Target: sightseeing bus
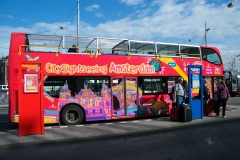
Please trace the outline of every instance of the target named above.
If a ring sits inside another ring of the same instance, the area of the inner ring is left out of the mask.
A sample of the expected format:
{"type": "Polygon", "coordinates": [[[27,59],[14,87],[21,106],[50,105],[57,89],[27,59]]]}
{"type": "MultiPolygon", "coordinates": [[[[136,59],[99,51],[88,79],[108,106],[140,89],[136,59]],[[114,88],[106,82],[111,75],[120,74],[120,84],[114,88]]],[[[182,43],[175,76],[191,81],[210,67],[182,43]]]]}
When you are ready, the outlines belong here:
{"type": "Polygon", "coordinates": [[[224,73],[226,84],[229,90],[230,95],[233,97],[235,97],[235,96],[240,94],[240,74],[239,70],[224,70],[224,73]]]}
{"type": "MultiPolygon", "coordinates": [[[[220,52],[216,47],[179,44],[123,39],[95,37],[83,37],[52,35],[32,34],[15,32],[11,34],[9,60],[9,121],[19,123],[19,102],[23,93],[24,92],[20,91],[22,83],[30,86],[29,89],[33,89],[32,83],[36,83],[36,78],[32,78],[34,82],[25,82],[19,78],[20,72],[28,73],[42,73],[38,75],[43,79],[43,83],[39,83],[38,87],[42,88],[41,99],[35,99],[30,101],[43,104],[44,123],[58,123],[68,125],[74,125],[82,123],[86,121],[123,119],[151,116],[165,116],[169,114],[172,102],[169,98],[169,93],[176,80],[181,77],[188,81],[188,65],[202,65],[203,72],[203,76],[207,78],[212,90],[212,97],[216,92],[216,86],[219,81],[223,79],[223,65],[220,52]],[[19,67],[25,67],[24,71],[19,69],[19,67]],[[34,64],[41,64],[41,68],[40,66],[34,64]]],[[[193,94],[199,94],[197,89],[193,94]]]]}

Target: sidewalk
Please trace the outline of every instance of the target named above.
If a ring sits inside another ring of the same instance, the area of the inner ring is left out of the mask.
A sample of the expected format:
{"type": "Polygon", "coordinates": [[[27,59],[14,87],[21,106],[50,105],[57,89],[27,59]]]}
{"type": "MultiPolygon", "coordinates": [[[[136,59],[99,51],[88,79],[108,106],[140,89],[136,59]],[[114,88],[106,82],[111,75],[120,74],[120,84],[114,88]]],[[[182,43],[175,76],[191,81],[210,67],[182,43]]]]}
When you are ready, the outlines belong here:
{"type": "Polygon", "coordinates": [[[130,120],[124,121],[119,121],[109,122],[107,121],[103,123],[78,125],[70,126],[57,126],[49,127],[45,126],[45,135],[29,135],[18,137],[18,130],[12,130],[4,132],[0,132],[0,148],[6,146],[4,147],[23,145],[29,144],[48,143],[53,143],[67,141],[78,141],[109,137],[120,136],[122,137],[131,135],[144,134],[158,132],[165,132],[192,127],[193,128],[207,125],[211,125],[219,123],[226,123],[234,121],[240,121],[240,110],[235,110],[226,112],[226,118],[219,117],[219,118],[214,117],[215,113],[211,116],[200,119],[196,119],[190,122],[171,122],[169,117],[166,117],[147,119],[130,120]]]}

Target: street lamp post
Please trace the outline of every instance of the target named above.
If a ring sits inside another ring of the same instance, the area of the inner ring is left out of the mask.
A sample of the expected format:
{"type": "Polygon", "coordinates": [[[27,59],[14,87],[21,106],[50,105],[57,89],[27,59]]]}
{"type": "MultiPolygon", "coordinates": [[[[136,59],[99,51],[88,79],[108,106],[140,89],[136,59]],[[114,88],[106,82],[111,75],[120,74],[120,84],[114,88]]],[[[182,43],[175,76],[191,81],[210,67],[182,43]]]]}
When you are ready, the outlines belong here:
{"type": "Polygon", "coordinates": [[[80,33],[80,0],[78,0],[78,4],[77,15],[77,42],[78,52],[80,49],[80,37],[79,39],[80,33]]]}
{"type": "Polygon", "coordinates": [[[207,33],[210,29],[211,28],[206,28],[206,20],[205,22],[205,44],[207,47],[207,33]]]}
{"type": "Polygon", "coordinates": [[[78,4],[77,17],[77,36],[81,35],[80,34],[80,0],[78,0],[78,4]]]}
{"type": "MultiPolygon", "coordinates": [[[[205,23],[205,37],[204,35],[205,40],[205,44],[207,47],[207,34],[210,29],[211,28],[206,28],[206,20],[205,23]]],[[[232,2],[232,0],[227,6],[228,8],[232,8],[234,6],[232,2]]],[[[190,43],[190,40],[189,41],[190,43]]]]}

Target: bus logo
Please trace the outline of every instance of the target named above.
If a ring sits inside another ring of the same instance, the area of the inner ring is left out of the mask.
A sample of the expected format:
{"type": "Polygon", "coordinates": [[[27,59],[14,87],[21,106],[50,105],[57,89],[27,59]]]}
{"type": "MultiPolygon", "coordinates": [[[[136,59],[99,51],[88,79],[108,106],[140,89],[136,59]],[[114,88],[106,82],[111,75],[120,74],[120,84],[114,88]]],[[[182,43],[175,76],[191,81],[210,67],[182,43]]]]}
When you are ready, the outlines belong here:
{"type": "Polygon", "coordinates": [[[217,67],[215,67],[214,72],[214,74],[221,74],[221,69],[217,67]]]}
{"type": "Polygon", "coordinates": [[[150,62],[150,66],[151,65],[155,68],[155,72],[157,72],[161,70],[161,66],[159,61],[158,60],[154,60],[150,62]]]}
{"type": "Polygon", "coordinates": [[[169,62],[168,65],[170,67],[176,67],[176,63],[174,62],[169,62]]]}
{"type": "Polygon", "coordinates": [[[200,68],[191,68],[191,71],[196,73],[200,72],[200,68]]]}

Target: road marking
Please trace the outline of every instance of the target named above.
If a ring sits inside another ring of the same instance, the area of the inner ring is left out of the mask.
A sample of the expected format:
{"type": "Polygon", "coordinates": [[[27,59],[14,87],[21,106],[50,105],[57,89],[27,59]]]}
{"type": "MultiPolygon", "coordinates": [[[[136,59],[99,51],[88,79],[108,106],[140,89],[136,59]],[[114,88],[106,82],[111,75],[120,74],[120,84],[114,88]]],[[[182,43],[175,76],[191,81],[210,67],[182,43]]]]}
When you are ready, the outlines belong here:
{"type": "Polygon", "coordinates": [[[141,121],[135,120],[131,122],[134,122],[132,123],[139,122],[141,121]]]}
{"type": "Polygon", "coordinates": [[[118,122],[121,123],[128,123],[124,121],[122,122],[118,122]]]}
{"type": "Polygon", "coordinates": [[[68,126],[60,126],[60,128],[68,128],[68,126]]]}
{"type": "Polygon", "coordinates": [[[144,120],[147,121],[152,121],[152,119],[146,119],[148,120],[144,120]]]}
{"type": "Polygon", "coordinates": [[[18,130],[9,130],[6,132],[13,132],[18,130]]]}
{"type": "Polygon", "coordinates": [[[83,127],[85,125],[74,125],[77,127],[83,127]]]}

